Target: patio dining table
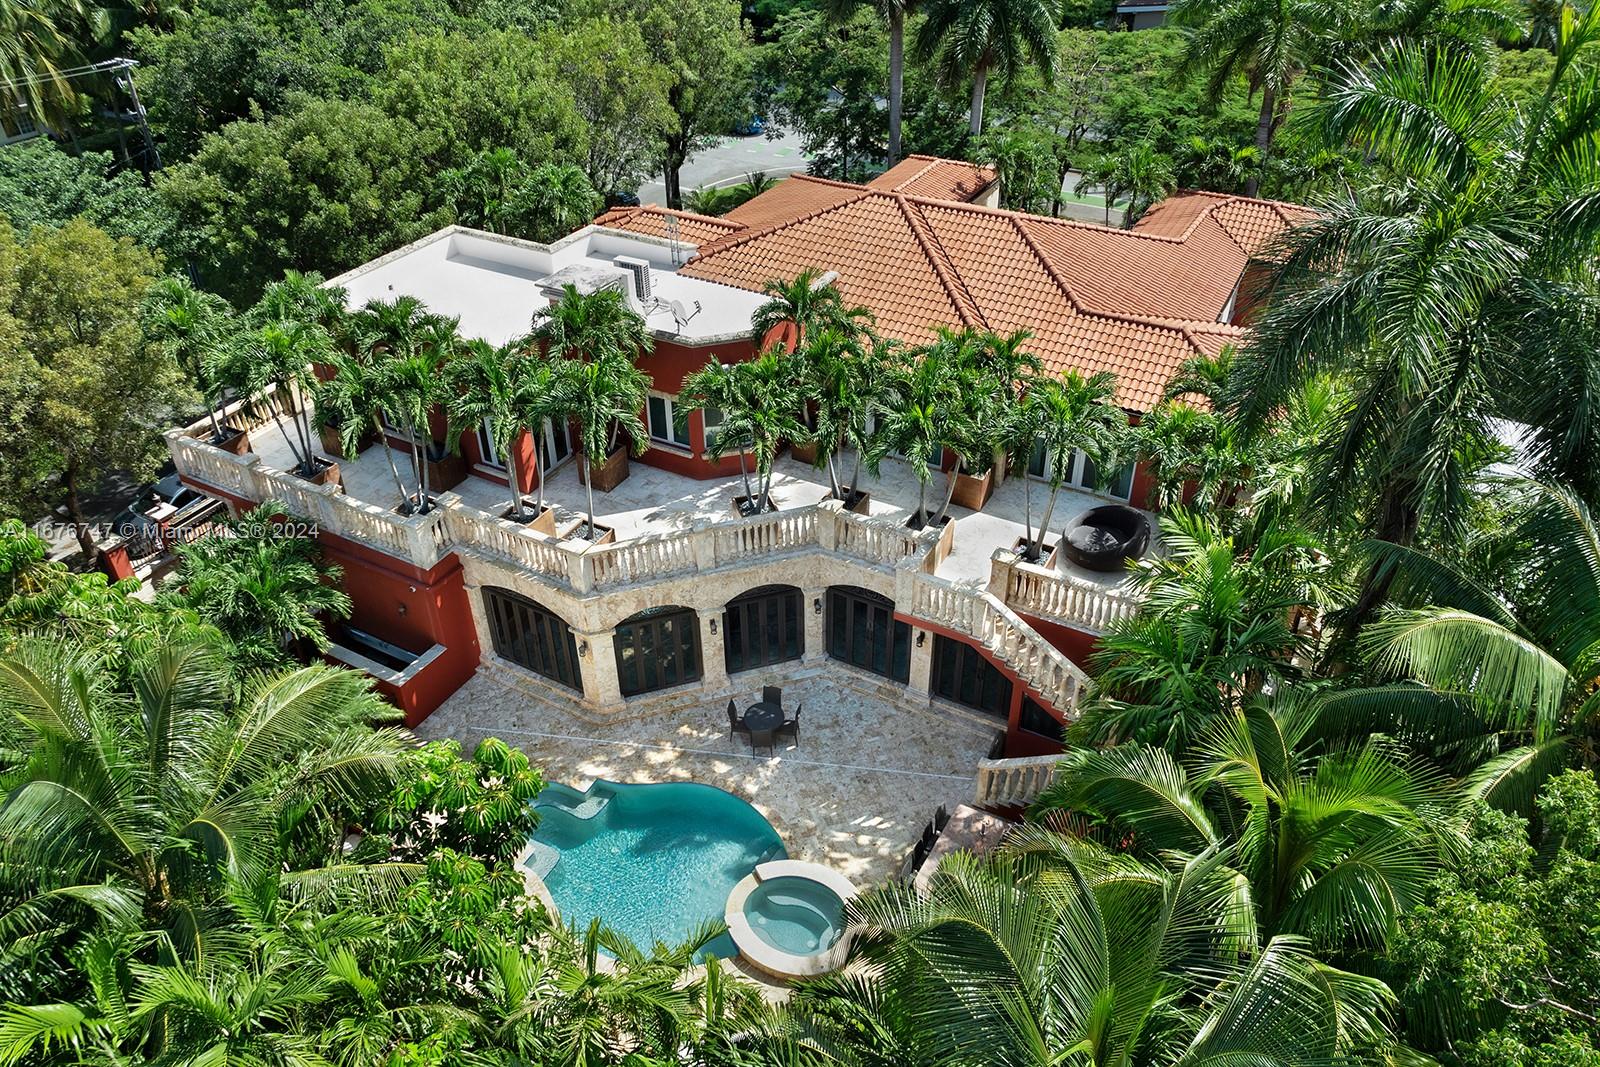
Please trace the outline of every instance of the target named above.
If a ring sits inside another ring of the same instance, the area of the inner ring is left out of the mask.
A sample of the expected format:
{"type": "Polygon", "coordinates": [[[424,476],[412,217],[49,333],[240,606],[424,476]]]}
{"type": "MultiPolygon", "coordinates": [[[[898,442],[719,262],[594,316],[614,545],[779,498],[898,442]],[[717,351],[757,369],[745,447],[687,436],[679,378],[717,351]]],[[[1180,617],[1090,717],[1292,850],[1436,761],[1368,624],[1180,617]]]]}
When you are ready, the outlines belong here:
{"type": "Polygon", "coordinates": [[[780,705],[763,701],[752,705],[745,713],[743,721],[750,733],[750,741],[752,749],[763,747],[773,750],[775,743],[775,733],[784,721],[784,714],[780,705]]]}

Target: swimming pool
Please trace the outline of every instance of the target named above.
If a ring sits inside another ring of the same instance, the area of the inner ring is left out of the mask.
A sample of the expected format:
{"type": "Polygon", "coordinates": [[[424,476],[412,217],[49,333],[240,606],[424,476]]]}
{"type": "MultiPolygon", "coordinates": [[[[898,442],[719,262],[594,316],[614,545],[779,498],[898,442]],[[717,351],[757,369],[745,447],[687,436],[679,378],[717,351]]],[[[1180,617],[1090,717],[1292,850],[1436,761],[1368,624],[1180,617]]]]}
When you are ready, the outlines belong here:
{"type": "MultiPolygon", "coordinates": [[[[534,801],[541,818],[526,862],[543,880],[564,921],[584,929],[594,917],[646,950],[655,940],[676,944],[707,919],[722,919],[729,891],[763,862],[788,856],[782,841],[770,824],[748,803],[720,789],[694,782],[636,785],[600,781],[584,792],[551,783],[534,801]]],[[[738,951],[725,934],[702,954],[729,957],[738,951]]]]}

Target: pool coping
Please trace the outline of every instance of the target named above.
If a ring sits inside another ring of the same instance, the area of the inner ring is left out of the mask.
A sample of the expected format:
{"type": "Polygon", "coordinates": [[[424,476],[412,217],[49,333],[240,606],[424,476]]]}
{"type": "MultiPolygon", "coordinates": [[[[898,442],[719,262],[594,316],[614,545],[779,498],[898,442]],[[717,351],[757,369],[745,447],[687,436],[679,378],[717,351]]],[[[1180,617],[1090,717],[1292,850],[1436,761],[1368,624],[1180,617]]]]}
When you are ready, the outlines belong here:
{"type": "Polygon", "coordinates": [[[731,890],[725,907],[724,922],[741,958],[762,972],[784,980],[812,977],[832,972],[843,966],[849,954],[855,928],[848,925],[835,943],[826,951],[805,955],[785,952],[770,945],[758,935],[745,916],[744,905],[759,884],[775,878],[792,877],[815,882],[824,886],[846,903],[860,894],[858,888],[841,874],[825,866],[807,861],[785,859],[761,863],[731,890]]]}

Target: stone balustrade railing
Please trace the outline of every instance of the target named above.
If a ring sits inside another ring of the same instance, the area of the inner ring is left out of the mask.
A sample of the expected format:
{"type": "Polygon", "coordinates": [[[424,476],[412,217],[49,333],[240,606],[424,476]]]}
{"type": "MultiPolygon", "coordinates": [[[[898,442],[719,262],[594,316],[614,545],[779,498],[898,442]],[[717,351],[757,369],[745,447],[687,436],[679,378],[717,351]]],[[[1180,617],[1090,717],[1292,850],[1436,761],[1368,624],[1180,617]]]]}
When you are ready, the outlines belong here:
{"type": "Polygon", "coordinates": [[[203,426],[166,435],[178,472],[235,498],[254,501],[277,500],[329,533],[362,543],[426,571],[454,550],[489,554],[582,595],[732,566],[754,564],[784,553],[822,550],[868,566],[895,570],[896,600],[908,614],[974,638],[1054,707],[1072,716],[1090,681],[1084,673],[993,593],[958,585],[928,573],[938,531],[915,532],[892,520],[856,515],[834,501],[698,526],[691,529],[597,545],[555,537],[469,507],[449,492],[425,515],[403,515],[263,465],[256,454],[234,455],[202,441],[203,426]]]}
{"type": "Polygon", "coordinates": [[[1053,621],[1092,633],[1103,633],[1114,621],[1135,615],[1139,602],[1136,597],[1074,578],[1058,570],[1023,562],[1015,552],[1002,548],[992,554],[989,590],[1014,611],[1053,621]]]}
{"type": "Polygon", "coordinates": [[[975,786],[975,806],[999,808],[1024,806],[1032,803],[1052,781],[1061,756],[1057,755],[1001,759],[984,759],[979,761],[975,786]]]}
{"type": "MultiPolygon", "coordinates": [[[[1086,673],[991,593],[957,585],[931,575],[902,568],[901,572],[910,587],[910,614],[976,639],[1054,707],[1071,715],[1091,683],[1086,673]]],[[[902,604],[907,598],[897,597],[902,604]]]]}

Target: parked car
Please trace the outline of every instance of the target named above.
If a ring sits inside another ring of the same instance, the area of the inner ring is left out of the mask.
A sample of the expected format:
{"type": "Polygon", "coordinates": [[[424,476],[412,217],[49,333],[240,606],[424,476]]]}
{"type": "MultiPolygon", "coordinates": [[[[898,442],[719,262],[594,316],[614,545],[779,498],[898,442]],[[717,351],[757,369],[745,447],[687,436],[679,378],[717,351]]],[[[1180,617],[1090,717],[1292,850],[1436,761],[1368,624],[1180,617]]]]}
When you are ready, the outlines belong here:
{"type": "Polygon", "coordinates": [[[203,495],[183,483],[178,474],[173,473],[147,485],[117,517],[118,532],[125,536],[135,534],[152,535],[158,526],[147,513],[161,504],[171,504],[177,511],[203,500],[203,495]]]}
{"type": "Polygon", "coordinates": [[[607,208],[622,207],[635,207],[640,205],[641,201],[637,194],[633,192],[618,190],[614,190],[605,194],[604,203],[607,208]]]}
{"type": "Polygon", "coordinates": [[[755,136],[763,133],[765,129],[764,120],[758,115],[753,114],[741,123],[735,126],[734,133],[740,136],[755,136]]]}

